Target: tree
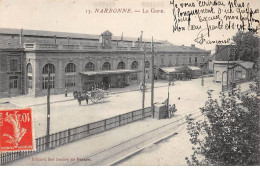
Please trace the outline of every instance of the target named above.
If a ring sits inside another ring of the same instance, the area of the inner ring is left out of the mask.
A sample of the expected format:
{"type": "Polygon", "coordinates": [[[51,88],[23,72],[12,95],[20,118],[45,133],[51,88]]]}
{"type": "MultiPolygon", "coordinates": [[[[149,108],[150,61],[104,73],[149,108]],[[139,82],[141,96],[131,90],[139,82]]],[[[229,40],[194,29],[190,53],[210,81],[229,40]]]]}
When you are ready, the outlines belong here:
{"type": "Polygon", "coordinates": [[[228,93],[228,97],[222,92],[220,97],[221,103],[219,104],[217,100],[212,99],[211,91],[208,92],[209,96],[209,99],[201,110],[204,117],[203,120],[196,121],[187,116],[188,126],[188,132],[190,135],[190,140],[193,145],[193,153],[190,158],[186,157],[187,165],[259,165],[259,155],[260,157],[259,148],[259,112],[257,104],[260,102],[260,99],[255,95],[241,95],[238,90],[228,93]]]}
{"type": "Polygon", "coordinates": [[[240,60],[254,62],[255,62],[256,64],[259,53],[259,38],[257,34],[252,32],[246,32],[238,31],[234,37],[232,38],[236,45],[237,50],[236,58],[240,58],[240,60]]]}

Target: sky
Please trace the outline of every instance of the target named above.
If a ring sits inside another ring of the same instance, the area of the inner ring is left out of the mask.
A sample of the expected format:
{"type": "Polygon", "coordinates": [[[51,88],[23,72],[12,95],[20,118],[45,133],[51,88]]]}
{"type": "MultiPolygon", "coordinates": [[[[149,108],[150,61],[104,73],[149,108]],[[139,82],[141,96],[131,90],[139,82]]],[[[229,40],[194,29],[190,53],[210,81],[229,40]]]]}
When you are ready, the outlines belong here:
{"type": "MultiPolygon", "coordinates": [[[[200,48],[214,51],[215,45],[202,44],[202,45],[194,41],[198,35],[199,30],[191,31],[173,32],[174,19],[173,12],[173,7],[170,3],[170,0],[90,0],[0,0],[0,28],[11,28],[53,31],[93,34],[97,34],[99,35],[106,30],[110,30],[114,35],[119,36],[123,35],[125,36],[138,38],[143,30],[143,38],[151,38],[152,36],[157,40],[166,40],[176,45],[185,45],[189,46],[193,44],[200,48]],[[124,14],[120,13],[95,13],[95,9],[103,9],[106,8],[129,8],[133,11],[140,10],[140,12],[136,12],[124,14]],[[163,13],[151,13],[151,9],[159,10],[163,10],[163,13]],[[143,9],[148,11],[150,13],[143,13],[143,9]],[[93,12],[89,14],[85,12],[90,10],[93,12]]],[[[226,39],[233,36],[237,30],[221,30],[217,31],[211,31],[210,39],[226,39]]],[[[259,9],[260,0],[250,0],[251,6],[259,9]]],[[[198,3],[198,0],[175,0],[175,3],[183,2],[193,2],[198,3]]],[[[204,22],[202,26],[206,26],[204,22]]]]}

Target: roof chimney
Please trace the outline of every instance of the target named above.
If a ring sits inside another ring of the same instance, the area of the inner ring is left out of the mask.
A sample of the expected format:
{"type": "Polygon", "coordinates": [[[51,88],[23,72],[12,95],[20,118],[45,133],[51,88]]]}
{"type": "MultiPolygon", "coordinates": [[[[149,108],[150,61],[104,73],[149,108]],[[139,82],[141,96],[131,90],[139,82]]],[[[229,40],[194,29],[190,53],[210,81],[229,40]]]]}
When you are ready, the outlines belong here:
{"type": "Polygon", "coordinates": [[[21,28],[20,37],[20,45],[24,44],[23,43],[23,28],[21,28]]]}
{"type": "Polygon", "coordinates": [[[121,37],[121,41],[123,41],[123,33],[122,31],[121,37]]]}
{"type": "Polygon", "coordinates": [[[56,44],[56,35],[54,35],[54,44],[56,44]]]}

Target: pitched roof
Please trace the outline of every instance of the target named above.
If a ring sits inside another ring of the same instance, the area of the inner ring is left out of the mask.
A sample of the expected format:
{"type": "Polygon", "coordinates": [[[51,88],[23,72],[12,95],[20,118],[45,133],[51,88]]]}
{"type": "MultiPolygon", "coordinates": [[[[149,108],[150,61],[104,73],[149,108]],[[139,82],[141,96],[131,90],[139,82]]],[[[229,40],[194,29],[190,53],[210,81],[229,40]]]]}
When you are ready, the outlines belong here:
{"type": "Polygon", "coordinates": [[[104,36],[102,35],[108,36],[112,36],[113,34],[108,30],[107,30],[100,35],[104,36]]]}
{"type": "MultiPolygon", "coordinates": [[[[55,35],[58,40],[59,38],[59,44],[67,44],[67,39],[69,36],[72,40],[71,44],[85,45],[90,46],[98,46],[100,45],[99,41],[100,35],[84,34],[76,33],[58,32],[50,31],[34,30],[30,30],[24,29],[23,28],[22,32],[23,36],[24,34],[23,43],[34,43],[45,44],[54,43],[54,37],[55,35]],[[40,37],[38,38],[33,38],[35,37],[40,37]],[[42,38],[44,37],[49,37],[47,38],[42,38]]],[[[155,44],[156,43],[155,47],[155,51],[162,52],[174,52],[172,53],[181,52],[192,52],[196,53],[196,52],[200,53],[204,52],[206,53],[211,52],[201,49],[197,48],[194,46],[179,46],[173,45],[170,43],[166,41],[160,41],[154,40],[155,44]]],[[[132,42],[138,43],[138,37],[123,37],[123,41],[121,41],[122,36],[112,36],[112,44],[115,45],[118,43],[118,46],[132,46],[132,42]]],[[[19,46],[19,39],[5,38],[3,40],[1,39],[0,43],[0,47],[7,47],[13,45],[19,46]]],[[[19,36],[21,32],[21,29],[1,28],[0,29],[0,35],[14,35],[19,36]]],[[[151,44],[152,39],[143,39],[143,43],[144,42],[151,44]]],[[[103,33],[105,34],[109,34],[112,33],[108,30],[103,33]]],[[[151,46],[147,45],[147,49],[151,46]]]]}
{"type": "MultiPolygon", "coordinates": [[[[99,40],[100,35],[87,34],[77,33],[60,32],[52,31],[34,30],[23,29],[23,35],[28,36],[37,36],[54,37],[54,36],[62,38],[69,38],[67,37],[73,38],[86,39],[95,40],[99,40]]],[[[18,35],[21,33],[21,29],[5,28],[0,28],[0,34],[18,35]]],[[[125,37],[124,35],[123,40],[126,41],[137,41],[138,37],[125,37]]],[[[112,36],[112,40],[118,41],[116,40],[121,40],[121,36],[112,36]]],[[[151,42],[151,39],[143,39],[144,42],[151,42]]],[[[109,33],[113,34],[108,30],[103,33],[109,33]]]]}
{"type": "Polygon", "coordinates": [[[155,50],[162,52],[201,52],[199,53],[203,52],[208,53],[211,51],[208,51],[194,47],[190,46],[176,46],[174,45],[170,46],[160,45],[156,45],[155,48],[155,50]]]}
{"type": "Polygon", "coordinates": [[[244,62],[240,63],[237,63],[246,69],[252,69],[254,64],[253,62],[244,62]]]}

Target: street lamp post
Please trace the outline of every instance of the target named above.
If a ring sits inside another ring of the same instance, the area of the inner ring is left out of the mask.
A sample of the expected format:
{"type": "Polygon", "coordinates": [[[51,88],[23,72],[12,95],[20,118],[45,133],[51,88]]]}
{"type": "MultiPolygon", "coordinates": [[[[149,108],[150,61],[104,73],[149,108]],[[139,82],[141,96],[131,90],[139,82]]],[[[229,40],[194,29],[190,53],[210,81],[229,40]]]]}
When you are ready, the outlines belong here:
{"type": "Polygon", "coordinates": [[[49,143],[50,127],[50,68],[48,68],[48,75],[47,90],[47,127],[46,142],[46,146],[48,150],[49,148],[49,143]]]}
{"type": "Polygon", "coordinates": [[[169,115],[169,90],[171,82],[170,78],[169,80],[168,87],[168,92],[167,105],[167,111],[169,115]]]}

